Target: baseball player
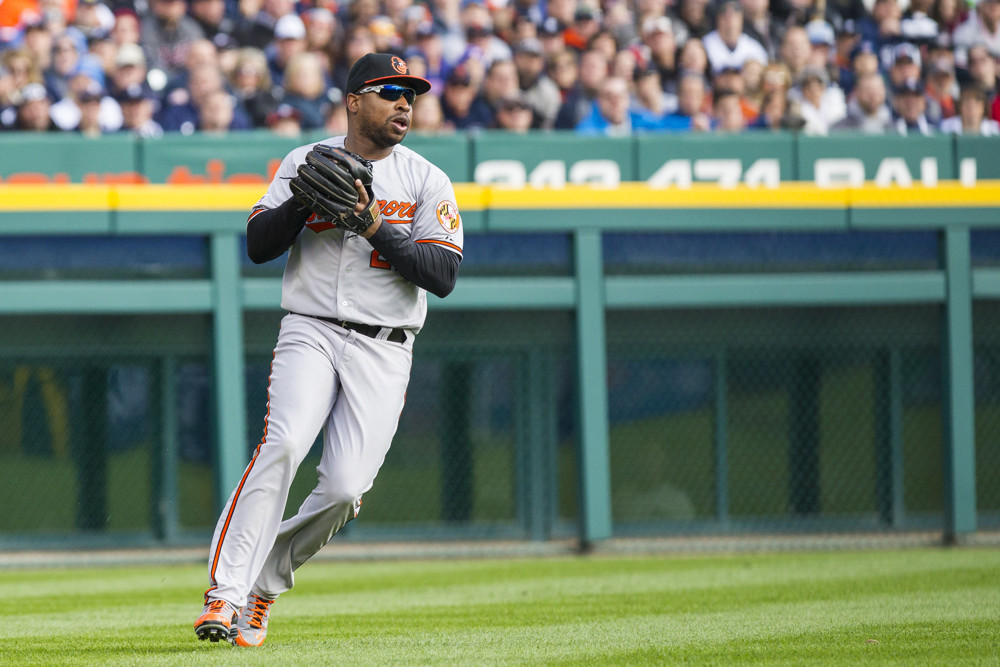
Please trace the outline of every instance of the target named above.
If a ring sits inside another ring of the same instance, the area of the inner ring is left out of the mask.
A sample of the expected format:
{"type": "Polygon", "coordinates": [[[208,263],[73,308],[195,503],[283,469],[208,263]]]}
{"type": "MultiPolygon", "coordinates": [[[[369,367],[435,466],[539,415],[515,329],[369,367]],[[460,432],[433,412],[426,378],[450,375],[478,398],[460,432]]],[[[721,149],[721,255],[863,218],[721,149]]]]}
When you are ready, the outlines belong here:
{"type": "Polygon", "coordinates": [[[248,256],[257,263],[269,261],[289,251],[283,276],[281,307],[289,312],[282,321],[272,361],[263,438],[217,522],[211,547],[204,610],[193,626],[199,639],[226,640],[238,646],[261,646],[265,639],[270,607],[278,596],[293,586],[293,572],[328,542],[360,510],[362,495],[370,489],[388,451],[402,409],[411,367],[413,341],[426,317],[426,291],[443,298],[453,290],[462,256],[463,231],[452,184],[442,171],[400,143],[408,131],[414,97],[429,91],[430,82],[411,75],[401,57],[372,52],[359,59],[348,74],[347,91],[348,134],[297,148],[286,155],[267,191],[251,211],[247,227],[248,256]],[[322,429],[325,437],[316,486],[292,518],[282,521],[287,495],[297,469],[322,429]]]}

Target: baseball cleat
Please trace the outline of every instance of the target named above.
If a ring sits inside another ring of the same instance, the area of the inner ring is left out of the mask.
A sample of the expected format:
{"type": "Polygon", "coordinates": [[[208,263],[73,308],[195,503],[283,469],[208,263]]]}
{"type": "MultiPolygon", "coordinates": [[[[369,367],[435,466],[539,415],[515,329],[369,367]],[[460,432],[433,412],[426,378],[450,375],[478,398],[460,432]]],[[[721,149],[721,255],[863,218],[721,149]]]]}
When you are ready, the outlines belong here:
{"type": "Polygon", "coordinates": [[[227,640],[238,615],[238,609],[231,604],[223,600],[211,600],[205,605],[202,615],[194,622],[194,628],[199,640],[207,639],[214,643],[223,640],[227,640]]]}
{"type": "Polygon", "coordinates": [[[259,647],[265,642],[267,630],[269,610],[274,601],[273,599],[267,599],[251,593],[246,604],[229,631],[229,640],[234,646],[247,647],[259,647]]]}

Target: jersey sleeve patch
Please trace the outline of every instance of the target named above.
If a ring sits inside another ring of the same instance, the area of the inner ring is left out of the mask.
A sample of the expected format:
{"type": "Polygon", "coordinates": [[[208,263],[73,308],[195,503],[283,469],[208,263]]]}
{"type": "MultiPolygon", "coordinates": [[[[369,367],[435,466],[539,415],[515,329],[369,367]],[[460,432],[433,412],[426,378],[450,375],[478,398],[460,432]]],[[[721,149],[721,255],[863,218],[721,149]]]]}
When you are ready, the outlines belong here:
{"type": "Polygon", "coordinates": [[[448,233],[453,233],[460,227],[460,215],[457,207],[454,202],[447,200],[443,200],[436,206],[436,215],[439,222],[448,233]]]}

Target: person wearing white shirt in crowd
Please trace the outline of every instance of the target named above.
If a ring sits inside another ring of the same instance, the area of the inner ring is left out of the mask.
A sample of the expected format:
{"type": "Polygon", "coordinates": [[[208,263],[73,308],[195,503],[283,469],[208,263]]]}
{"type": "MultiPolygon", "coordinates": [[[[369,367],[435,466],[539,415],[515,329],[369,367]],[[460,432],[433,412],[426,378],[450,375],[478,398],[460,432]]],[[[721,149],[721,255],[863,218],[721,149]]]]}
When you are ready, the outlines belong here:
{"type": "Polygon", "coordinates": [[[964,86],[961,90],[958,102],[958,114],[949,118],[944,119],[940,124],[940,132],[945,133],[990,136],[1000,136],[1000,123],[986,117],[986,95],[982,88],[974,84],[964,86]]]}
{"type": "Polygon", "coordinates": [[[811,135],[827,135],[830,127],[846,116],[846,104],[843,92],[837,85],[831,85],[828,73],[825,68],[811,65],[805,68],[797,89],[790,91],[790,98],[799,102],[801,115],[805,121],[803,133],[811,135]]]}
{"type": "Polygon", "coordinates": [[[995,58],[1000,56],[1000,0],[979,0],[975,5],[975,11],[970,12],[966,20],[956,28],[953,34],[953,39],[958,65],[965,65],[968,49],[975,44],[984,44],[995,58]]]}
{"type": "Polygon", "coordinates": [[[769,59],[766,49],[758,42],[743,32],[743,9],[741,4],[734,0],[725,0],[719,8],[716,18],[716,29],[705,35],[703,42],[712,70],[717,71],[730,67],[741,69],[747,60],[757,60],[763,64],[767,63],[769,59]]]}
{"type": "Polygon", "coordinates": [[[884,80],[881,74],[874,72],[868,72],[860,76],[856,83],[852,98],[847,105],[847,116],[842,120],[831,126],[831,130],[852,130],[867,134],[883,134],[892,127],[892,115],[886,103],[887,93],[884,80]]]}

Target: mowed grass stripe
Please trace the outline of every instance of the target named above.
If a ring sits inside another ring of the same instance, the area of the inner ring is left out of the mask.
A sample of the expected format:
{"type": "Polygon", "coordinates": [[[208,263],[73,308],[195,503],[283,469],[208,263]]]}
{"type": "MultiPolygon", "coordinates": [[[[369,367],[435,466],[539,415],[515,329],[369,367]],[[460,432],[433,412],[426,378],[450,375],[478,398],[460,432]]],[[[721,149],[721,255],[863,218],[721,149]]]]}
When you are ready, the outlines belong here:
{"type": "Polygon", "coordinates": [[[993,664],[997,656],[996,632],[1000,602],[1000,549],[931,550],[861,553],[812,553],[723,557],[675,557],[359,563],[314,561],[298,572],[298,586],[275,605],[269,642],[262,650],[248,651],[196,642],[190,624],[198,612],[204,567],[184,567],[9,571],[0,573],[0,593],[7,602],[0,625],[0,664],[443,664],[660,664],[690,660],[713,662],[749,661],[828,662],[833,658],[931,664],[945,654],[949,664],[993,664]],[[61,585],[73,589],[47,595],[37,593],[61,585]],[[934,626],[943,631],[922,635],[920,629],[934,626]]]}

